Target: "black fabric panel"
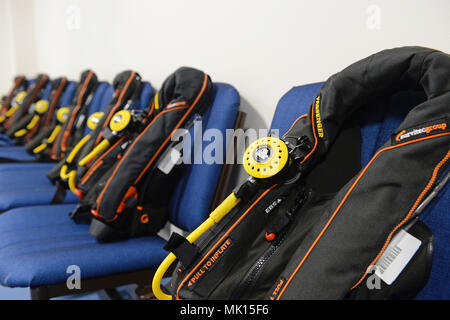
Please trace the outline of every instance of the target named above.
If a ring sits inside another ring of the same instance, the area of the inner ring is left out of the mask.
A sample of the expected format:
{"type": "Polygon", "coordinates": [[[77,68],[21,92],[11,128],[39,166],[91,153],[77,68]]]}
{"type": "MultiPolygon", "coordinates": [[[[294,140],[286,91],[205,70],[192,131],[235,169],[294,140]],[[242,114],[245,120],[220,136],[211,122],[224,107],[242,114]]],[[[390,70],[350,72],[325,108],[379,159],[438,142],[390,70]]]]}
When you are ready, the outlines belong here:
{"type": "MultiPolygon", "coordinates": [[[[66,131],[70,132],[71,137],[68,142],[68,150],[65,151],[70,153],[70,147],[76,144],[84,131],[84,126],[78,130],[75,127],[78,121],[79,117],[86,114],[88,98],[92,97],[99,84],[97,76],[92,70],[87,70],[82,72],[76,92],[72,102],[71,109],[66,122],[62,125],[61,131],[54,143],[56,145],[55,154],[59,159],[62,155],[62,142],[64,134],[66,131]],[[69,120],[74,116],[74,121],[70,125],[69,120]],[[93,75],[88,79],[90,72],[93,75]],[[83,87],[87,88],[83,91],[83,87]],[[76,108],[78,104],[80,108],[76,108]]],[[[88,120],[85,118],[84,122],[88,120]]]]}
{"type": "Polygon", "coordinates": [[[350,187],[356,179],[351,180],[334,199],[321,220],[309,234],[293,255],[292,260],[282,275],[288,279],[294,272],[314,241],[331,218],[334,212],[337,213],[328,228],[296,274],[282,297],[284,299],[342,299],[363,275],[386,241],[390,232],[402,221],[432,176],[435,167],[447,153],[450,142],[450,136],[444,136],[408,145],[384,152],[375,160],[358,183],[340,209],[336,211],[350,187]],[[444,151],[442,145],[447,146],[444,151]]]}
{"type": "Polygon", "coordinates": [[[369,290],[365,281],[351,292],[345,299],[358,300],[406,300],[413,299],[427,283],[432,269],[434,238],[432,232],[422,221],[418,220],[407,232],[422,242],[421,246],[397,278],[391,285],[386,285],[377,275],[373,275],[380,284],[380,288],[369,290]]]}
{"type": "Polygon", "coordinates": [[[162,99],[160,102],[163,110],[158,113],[131,145],[120,162],[118,164],[114,174],[108,181],[97,201],[97,205],[98,213],[106,220],[113,218],[116,214],[116,210],[130,187],[134,184],[140,182],[136,181],[143,171],[151,168],[145,169],[147,165],[152,159],[179,122],[185,117],[185,124],[194,113],[201,111],[210,105],[212,92],[212,85],[209,77],[199,70],[188,68],[180,68],[171,76],[164,83],[160,92],[162,99]],[[185,108],[177,107],[171,104],[175,103],[185,101],[185,108]],[[168,98],[173,94],[173,100],[168,98]],[[195,100],[199,97],[198,101],[195,100]]]}
{"type": "Polygon", "coordinates": [[[349,126],[341,131],[325,156],[314,167],[305,179],[306,186],[312,189],[315,193],[324,194],[335,194],[351,179],[358,173],[361,168],[361,131],[359,126],[349,126]]]}
{"type": "MultiPolygon", "coordinates": [[[[125,71],[118,74],[113,81],[113,89],[118,92],[108,106],[103,112],[104,114],[98,123],[95,129],[90,133],[90,137],[73,162],[75,163],[89,154],[96,145],[97,141],[101,141],[102,137],[102,130],[109,125],[109,121],[115,113],[123,108],[132,97],[136,99],[140,97],[141,87],[141,76],[137,73],[133,71],[125,71]],[[126,88],[124,87],[130,79],[129,85],[126,88]],[[121,101],[118,100],[121,96],[121,101]]],[[[76,183],[78,185],[84,173],[89,166],[85,167],[81,166],[77,166],[76,183]]]]}
{"type": "Polygon", "coordinates": [[[27,93],[23,101],[16,112],[7,120],[6,119],[7,129],[6,134],[11,137],[13,137],[14,131],[12,131],[12,126],[24,116],[28,111],[28,110],[33,103],[39,100],[44,88],[49,81],[49,77],[45,74],[40,74],[36,79],[35,83],[27,89],[27,93]]]}

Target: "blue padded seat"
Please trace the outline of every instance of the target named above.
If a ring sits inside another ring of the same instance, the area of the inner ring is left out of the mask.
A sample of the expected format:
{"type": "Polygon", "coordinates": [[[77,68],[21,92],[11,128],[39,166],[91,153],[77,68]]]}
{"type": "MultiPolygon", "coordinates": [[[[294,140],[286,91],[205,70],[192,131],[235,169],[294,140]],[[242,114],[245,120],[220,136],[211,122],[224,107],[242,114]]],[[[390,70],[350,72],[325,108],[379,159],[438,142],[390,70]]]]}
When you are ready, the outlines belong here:
{"type": "Polygon", "coordinates": [[[34,163],[4,163],[0,164],[0,172],[12,171],[16,171],[18,172],[33,169],[39,169],[41,168],[46,170],[50,170],[55,164],[54,162],[38,162],[34,163]]]}
{"type": "Polygon", "coordinates": [[[158,264],[166,255],[163,249],[164,241],[158,237],[137,238],[126,241],[107,244],[100,244],[88,232],[88,225],[77,225],[67,216],[75,207],[74,203],[65,205],[41,206],[13,209],[0,217],[0,281],[3,285],[13,287],[28,287],[65,282],[68,276],[66,272],[68,266],[73,265],[80,266],[82,278],[91,278],[116,273],[129,271],[130,265],[134,268],[139,269],[158,264]]]}
{"type": "MultiPolygon", "coordinates": [[[[14,163],[0,164],[0,212],[23,206],[40,205],[50,204],[57,188],[46,177],[47,172],[56,164],[53,163],[14,163]]],[[[105,109],[112,99],[113,87],[103,81],[99,86],[89,106],[89,110],[88,115],[105,109]]],[[[77,197],[71,193],[67,193],[64,203],[73,203],[78,201],[77,197]]],[[[0,148],[0,152],[4,149],[10,148],[0,148]]],[[[85,133],[89,132],[86,129],[85,133]]]]}
{"type": "MultiPolygon", "coordinates": [[[[362,138],[361,165],[365,166],[380,147],[389,139],[411,108],[426,100],[423,92],[407,92],[400,92],[391,97],[386,97],[362,109],[356,117],[361,129],[362,138]]],[[[428,283],[416,298],[421,299],[450,299],[450,278],[448,274],[448,267],[450,263],[450,220],[448,216],[448,209],[450,205],[450,187],[448,183],[436,199],[425,211],[421,217],[422,221],[433,231],[435,242],[432,271],[428,283]]],[[[296,118],[309,112],[312,103],[323,83],[316,83],[303,86],[295,87],[286,93],[281,99],[277,107],[272,123],[271,128],[280,130],[281,137],[290,127],[296,118]]]]}
{"type": "Polygon", "coordinates": [[[7,135],[3,134],[0,134],[0,147],[7,147],[12,146],[14,145],[14,141],[10,139],[7,135]]]}
{"type": "MultiPolygon", "coordinates": [[[[129,272],[157,266],[167,254],[162,248],[166,241],[156,236],[138,238],[114,243],[100,244],[88,232],[88,225],[76,225],[67,215],[76,205],[66,204],[67,205],[37,206],[12,209],[0,215],[0,284],[11,287],[32,287],[66,282],[68,275],[66,271],[69,265],[78,265],[81,269],[81,276],[85,279],[125,272],[129,272]]],[[[196,165],[181,179],[174,196],[171,217],[180,227],[187,226],[191,228],[201,223],[206,217],[211,204],[220,174],[222,165],[196,165]]],[[[214,83],[215,98],[211,110],[204,117],[203,128],[216,128],[225,136],[225,129],[234,127],[240,101],[239,95],[235,89],[226,84],[214,83]]]]}
{"type": "Polygon", "coordinates": [[[34,155],[30,154],[25,150],[23,146],[5,146],[7,147],[0,148],[0,167],[3,162],[31,162],[36,161],[36,157],[34,155]]]}

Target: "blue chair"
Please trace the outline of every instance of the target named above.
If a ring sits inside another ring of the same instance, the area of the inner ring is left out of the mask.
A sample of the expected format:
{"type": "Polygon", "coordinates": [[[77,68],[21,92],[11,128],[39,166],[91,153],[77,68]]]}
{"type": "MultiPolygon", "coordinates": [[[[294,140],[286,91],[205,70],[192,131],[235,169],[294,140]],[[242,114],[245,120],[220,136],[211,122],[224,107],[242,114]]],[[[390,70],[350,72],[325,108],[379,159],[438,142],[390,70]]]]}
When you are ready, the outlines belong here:
{"type": "MultiPolygon", "coordinates": [[[[165,241],[158,236],[137,238],[115,243],[99,243],[88,231],[89,225],[76,224],[67,216],[75,207],[75,203],[49,206],[37,206],[12,209],[0,216],[0,284],[10,287],[30,287],[32,299],[48,299],[52,297],[116,287],[122,285],[134,283],[142,287],[150,287],[154,272],[167,253],[163,248],[165,241]],[[65,284],[68,277],[67,268],[73,264],[81,269],[81,290],[69,290],[65,284]]],[[[223,199],[223,195],[218,195],[215,191],[220,179],[228,174],[223,172],[226,167],[221,164],[193,164],[186,168],[172,199],[170,221],[180,228],[191,231],[205,219],[213,206],[223,199]]],[[[242,117],[238,117],[240,101],[239,93],[228,84],[214,83],[214,103],[204,116],[202,124],[203,130],[215,128],[220,131],[225,138],[225,129],[231,129],[241,122],[242,117]]]]}
{"type": "MultiPolygon", "coordinates": [[[[422,92],[401,92],[391,97],[376,102],[376,107],[363,108],[357,119],[361,128],[362,140],[361,165],[365,166],[380,147],[389,139],[411,108],[424,101],[426,97],[422,92]]],[[[450,263],[450,220],[448,216],[448,212],[450,205],[450,187],[448,184],[440,193],[438,197],[426,210],[420,218],[433,232],[435,243],[432,271],[427,284],[418,295],[416,299],[450,299],[450,278],[448,274],[448,267],[450,263]]],[[[271,129],[278,129],[281,137],[289,129],[293,121],[298,117],[308,112],[312,102],[319,91],[323,83],[317,83],[292,88],[282,97],[278,105],[271,124],[271,129]]]]}
{"type": "MultiPolygon", "coordinates": [[[[7,210],[14,208],[35,205],[44,205],[50,203],[56,191],[56,187],[46,176],[47,172],[56,164],[54,162],[46,163],[16,163],[0,164],[0,213],[7,210]]],[[[88,108],[88,115],[100,111],[107,107],[112,98],[113,88],[104,81],[99,86],[88,108]]],[[[69,193],[63,203],[75,203],[79,199],[74,195],[69,193]]],[[[29,156],[23,147],[16,147],[21,149],[23,153],[29,156]]],[[[5,150],[10,149],[10,148],[0,148],[0,154],[5,150]]],[[[86,124],[85,133],[89,133],[89,129],[86,124]]]]}

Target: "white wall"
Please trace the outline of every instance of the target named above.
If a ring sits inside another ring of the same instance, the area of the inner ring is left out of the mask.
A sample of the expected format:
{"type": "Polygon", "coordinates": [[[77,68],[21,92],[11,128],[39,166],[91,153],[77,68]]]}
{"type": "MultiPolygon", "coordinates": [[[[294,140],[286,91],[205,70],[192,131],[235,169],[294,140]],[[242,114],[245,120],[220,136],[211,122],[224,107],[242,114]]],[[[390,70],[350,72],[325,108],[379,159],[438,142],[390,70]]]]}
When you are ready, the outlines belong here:
{"type": "MultiPolygon", "coordinates": [[[[292,86],[322,80],[357,60],[382,49],[406,45],[423,45],[450,52],[450,0],[349,0],[345,1],[253,0],[26,0],[0,0],[1,8],[9,4],[13,9],[12,18],[19,19],[24,11],[27,18],[25,23],[13,23],[15,33],[26,27],[34,37],[28,51],[15,57],[0,55],[1,65],[13,65],[31,75],[38,71],[45,71],[52,76],[67,75],[76,79],[82,69],[93,68],[103,80],[111,80],[116,73],[128,68],[136,69],[146,79],[158,88],[166,76],[182,64],[202,69],[210,74],[213,80],[231,83],[240,91],[245,109],[250,109],[250,125],[263,126],[269,124],[277,101],[292,86]],[[80,11],[79,29],[76,14],[76,10],[80,11]]],[[[0,22],[2,39],[5,32],[3,18],[5,14],[1,9],[0,22]]],[[[3,75],[0,84],[4,89],[3,75]]]]}
{"type": "Polygon", "coordinates": [[[1,72],[0,81],[0,95],[4,94],[11,84],[11,80],[16,72],[16,61],[14,53],[13,34],[12,19],[10,2],[2,0],[0,2],[0,68],[1,72]]]}

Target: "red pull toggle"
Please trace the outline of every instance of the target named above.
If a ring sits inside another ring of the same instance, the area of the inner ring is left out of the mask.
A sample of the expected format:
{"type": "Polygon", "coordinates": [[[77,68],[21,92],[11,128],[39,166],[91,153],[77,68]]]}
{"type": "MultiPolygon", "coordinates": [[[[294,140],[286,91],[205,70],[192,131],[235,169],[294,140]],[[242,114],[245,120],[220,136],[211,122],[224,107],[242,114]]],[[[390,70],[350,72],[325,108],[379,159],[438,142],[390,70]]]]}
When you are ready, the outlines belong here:
{"type": "Polygon", "coordinates": [[[275,240],[275,233],[267,233],[266,231],[265,236],[266,240],[271,242],[271,241],[275,240]]]}
{"type": "Polygon", "coordinates": [[[81,190],[77,188],[74,190],[74,193],[81,199],[85,198],[84,197],[84,196],[81,190]]]}

